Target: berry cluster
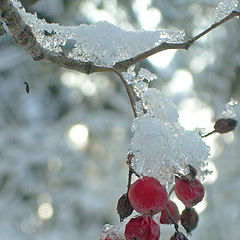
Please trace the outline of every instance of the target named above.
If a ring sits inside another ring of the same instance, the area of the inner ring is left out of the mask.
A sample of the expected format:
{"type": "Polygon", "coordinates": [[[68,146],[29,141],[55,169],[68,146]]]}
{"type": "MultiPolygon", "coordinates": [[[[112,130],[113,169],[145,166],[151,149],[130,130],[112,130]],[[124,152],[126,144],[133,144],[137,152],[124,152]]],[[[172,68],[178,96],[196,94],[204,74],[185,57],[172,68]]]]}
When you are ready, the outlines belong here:
{"type": "Polygon", "coordinates": [[[189,234],[197,226],[198,218],[198,214],[192,207],[201,201],[204,196],[204,187],[196,178],[197,173],[195,169],[189,165],[189,174],[176,176],[175,189],[176,196],[183,202],[186,207],[180,216],[176,203],[170,200],[167,192],[165,188],[156,178],[145,176],[139,179],[129,186],[128,193],[123,194],[119,199],[117,209],[121,221],[132,214],[133,210],[137,211],[140,215],[131,218],[125,227],[124,237],[113,233],[104,236],[99,240],[159,240],[160,236],[160,224],[174,224],[175,232],[170,240],[187,240],[186,236],[178,230],[178,222],[181,221],[181,224],[189,234]],[[161,211],[161,217],[158,223],[153,219],[153,216],[161,211]]]}

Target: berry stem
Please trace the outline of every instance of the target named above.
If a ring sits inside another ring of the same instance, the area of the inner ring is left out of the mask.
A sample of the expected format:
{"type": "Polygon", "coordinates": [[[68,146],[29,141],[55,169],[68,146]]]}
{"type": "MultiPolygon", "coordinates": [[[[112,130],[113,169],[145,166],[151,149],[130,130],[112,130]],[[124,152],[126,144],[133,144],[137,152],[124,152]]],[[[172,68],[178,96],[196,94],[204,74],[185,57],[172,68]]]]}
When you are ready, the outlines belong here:
{"type": "Polygon", "coordinates": [[[128,195],[131,184],[131,180],[132,176],[133,173],[131,168],[129,167],[128,179],[127,192],[127,197],[128,195]]]}
{"type": "Polygon", "coordinates": [[[165,209],[168,216],[174,225],[176,231],[178,231],[178,228],[179,226],[172,217],[167,207],[165,209]]]}
{"type": "Polygon", "coordinates": [[[208,136],[214,133],[216,133],[216,130],[214,130],[210,132],[205,135],[202,135],[201,138],[207,137],[208,136]]]}
{"type": "Polygon", "coordinates": [[[127,159],[127,163],[129,167],[129,171],[131,171],[133,173],[139,178],[140,176],[131,166],[131,161],[134,156],[133,153],[129,152],[131,153],[128,153],[127,159]]]}
{"type": "Polygon", "coordinates": [[[171,195],[175,188],[175,186],[174,184],[168,195],[168,197],[169,199],[171,195]]]}

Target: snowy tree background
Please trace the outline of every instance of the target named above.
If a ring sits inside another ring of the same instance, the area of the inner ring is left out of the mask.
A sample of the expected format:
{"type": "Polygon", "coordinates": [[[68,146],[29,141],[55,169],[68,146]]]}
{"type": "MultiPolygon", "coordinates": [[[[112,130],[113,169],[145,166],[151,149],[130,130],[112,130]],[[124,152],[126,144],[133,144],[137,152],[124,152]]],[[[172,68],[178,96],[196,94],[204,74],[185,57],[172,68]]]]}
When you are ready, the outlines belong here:
{"type": "MultiPolygon", "coordinates": [[[[102,74],[98,73],[87,75],[39,62],[35,62],[21,49],[14,44],[10,34],[0,38],[0,157],[0,236],[2,240],[14,239],[18,240],[27,239],[71,240],[84,239],[97,240],[104,223],[118,224],[119,220],[116,211],[117,200],[126,190],[128,169],[126,162],[131,136],[132,112],[124,87],[118,78],[111,73],[102,74]],[[30,86],[30,95],[25,92],[25,80],[30,86]]],[[[188,51],[178,50],[168,50],[157,54],[138,64],[137,69],[144,67],[157,75],[158,79],[152,82],[151,86],[162,90],[172,98],[178,109],[180,124],[189,131],[195,128],[205,128],[206,132],[211,131],[215,120],[219,118],[225,108],[225,104],[233,98],[239,100],[240,49],[239,20],[235,19],[221,26],[194,44],[188,51]]],[[[90,0],[71,1],[67,0],[42,0],[28,9],[39,14],[50,22],[58,22],[65,25],[76,25],[104,20],[128,30],[167,28],[176,27],[185,31],[187,37],[195,35],[216,21],[216,7],[219,1],[157,0],[90,0]]],[[[240,186],[239,139],[239,128],[233,132],[225,135],[213,135],[203,140],[211,147],[211,156],[209,160],[209,168],[214,173],[205,179],[205,185],[207,192],[205,199],[197,208],[200,215],[200,223],[189,239],[238,239],[240,232],[237,220],[240,214],[240,196],[237,190],[240,186]]],[[[221,18],[221,7],[230,2],[225,0],[220,2],[217,16],[221,18]]],[[[184,206],[177,202],[181,211],[184,206]]]]}

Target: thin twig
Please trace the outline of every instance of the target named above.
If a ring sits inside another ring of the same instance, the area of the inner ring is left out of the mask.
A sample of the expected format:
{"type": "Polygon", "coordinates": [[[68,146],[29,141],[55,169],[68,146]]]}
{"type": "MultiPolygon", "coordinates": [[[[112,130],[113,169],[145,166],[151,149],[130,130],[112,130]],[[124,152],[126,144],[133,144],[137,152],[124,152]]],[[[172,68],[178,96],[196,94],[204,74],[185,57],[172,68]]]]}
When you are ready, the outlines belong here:
{"type": "Polygon", "coordinates": [[[126,81],[123,76],[120,72],[113,68],[112,67],[112,71],[117,74],[120,78],[125,87],[127,93],[130,101],[131,105],[134,115],[134,117],[137,117],[137,115],[135,107],[135,101],[136,103],[135,98],[133,92],[130,86],[126,81]]]}
{"type": "Polygon", "coordinates": [[[125,70],[132,65],[136,64],[136,63],[149,57],[159,52],[170,49],[179,49],[188,50],[191,45],[196,41],[217,27],[230,20],[234,18],[235,17],[240,16],[240,12],[234,11],[227,16],[221,20],[213,24],[207,29],[202,32],[191,39],[184,42],[176,43],[170,43],[164,42],[160,45],[153,48],[134,57],[122,61],[115,64],[114,68],[118,69],[125,70]]]}

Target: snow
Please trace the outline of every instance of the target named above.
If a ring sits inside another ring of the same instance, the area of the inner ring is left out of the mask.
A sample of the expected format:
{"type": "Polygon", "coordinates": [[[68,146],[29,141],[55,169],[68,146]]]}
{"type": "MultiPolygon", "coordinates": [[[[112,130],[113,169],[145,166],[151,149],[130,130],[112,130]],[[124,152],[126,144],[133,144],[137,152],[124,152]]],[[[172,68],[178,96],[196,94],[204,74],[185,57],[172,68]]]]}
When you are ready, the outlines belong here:
{"type": "Polygon", "coordinates": [[[185,130],[178,121],[178,113],[175,105],[172,100],[160,91],[154,88],[147,88],[147,85],[145,90],[141,92],[139,100],[136,105],[138,117],[133,120],[132,127],[133,136],[131,142],[130,151],[134,156],[130,163],[132,167],[140,176],[151,176],[156,178],[167,187],[174,182],[174,177],[176,173],[188,173],[189,171],[188,165],[191,165],[196,168],[199,177],[203,177],[209,173],[208,171],[204,170],[209,154],[210,149],[201,139],[199,130],[197,129],[190,131],[185,130]]]}
{"type": "Polygon", "coordinates": [[[196,168],[198,171],[199,176],[204,176],[205,172],[201,170],[206,164],[209,154],[209,148],[202,140],[197,131],[187,131],[177,123],[164,123],[147,115],[144,115],[134,119],[132,126],[133,136],[131,143],[130,152],[132,152],[134,156],[131,162],[133,169],[139,174],[143,176],[151,176],[157,178],[160,182],[166,186],[168,186],[174,182],[174,174],[179,172],[184,173],[189,172],[188,165],[189,164],[196,168]]]}
{"type": "Polygon", "coordinates": [[[48,24],[44,19],[42,20],[38,19],[36,14],[26,13],[17,0],[12,0],[15,7],[17,7],[23,19],[31,28],[37,40],[42,46],[44,48],[53,52],[53,54],[58,54],[63,52],[62,48],[66,45],[68,41],[72,41],[72,46],[66,54],[66,56],[80,61],[91,62],[96,65],[111,67],[118,61],[122,61],[135,56],[141,53],[149,50],[164,42],[178,42],[183,40],[184,36],[184,32],[175,28],[166,30],[144,31],[127,31],[105,21],[101,21],[91,25],[82,24],[78,26],[73,26],[69,27],[65,26],[61,26],[58,24],[48,24]]]}
{"type": "Polygon", "coordinates": [[[228,15],[237,8],[237,7],[239,3],[239,1],[237,0],[219,0],[217,8],[216,7],[217,13],[217,21],[221,20],[222,19],[228,15]]]}

